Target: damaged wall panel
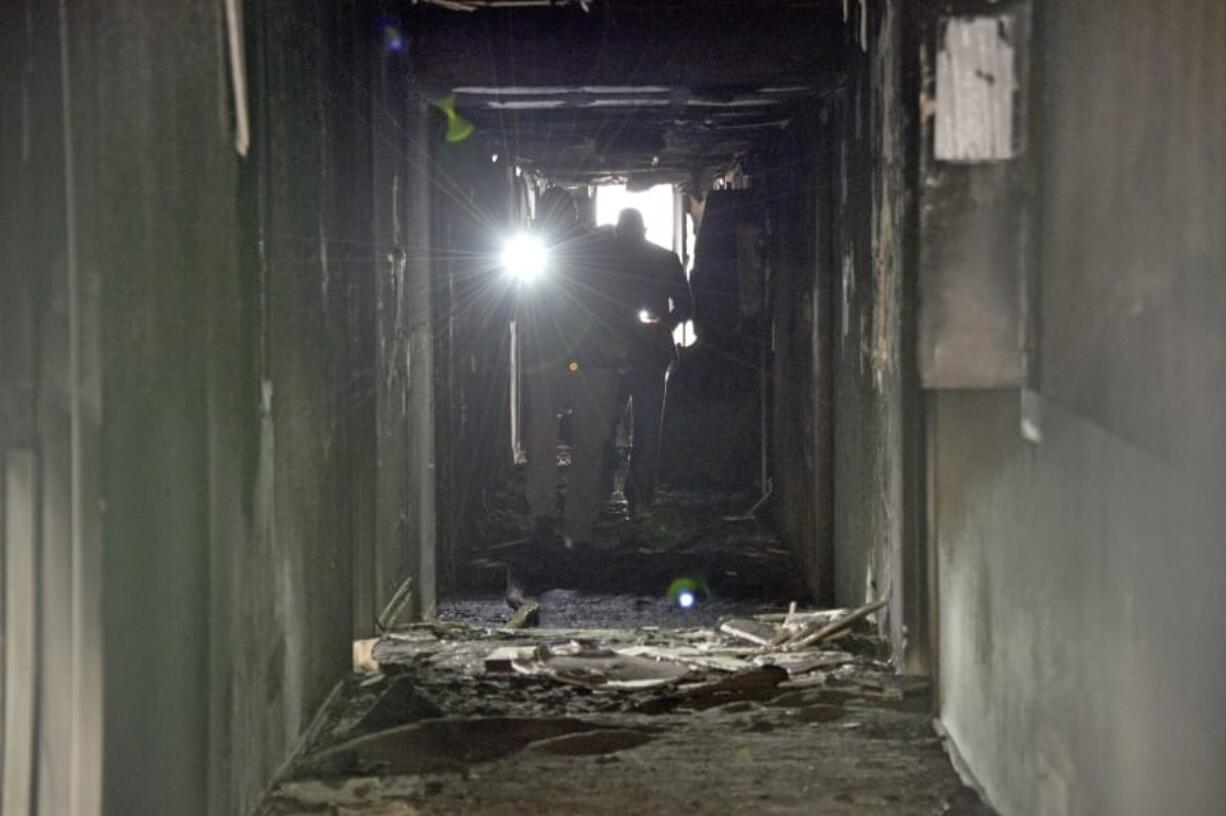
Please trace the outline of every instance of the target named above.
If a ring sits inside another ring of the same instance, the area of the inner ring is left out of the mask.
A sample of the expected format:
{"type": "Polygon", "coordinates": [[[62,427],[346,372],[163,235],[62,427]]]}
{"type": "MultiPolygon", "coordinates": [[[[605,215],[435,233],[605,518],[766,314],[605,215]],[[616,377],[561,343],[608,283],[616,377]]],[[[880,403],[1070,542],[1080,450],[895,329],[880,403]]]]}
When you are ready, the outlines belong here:
{"type": "Polygon", "coordinates": [[[1025,15],[995,14],[991,16],[947,18],[944,22],[944,30],[938,34],[935,75],[936,95],[934,154],[937,160],[968,162],[1002,160],[1016,157],[1022,150],[1025,132],[1024,121],[1018,122],[1020,110],[1018,92],[1024,87],[1019,77],[1028,44],[1025,15]]]}
{"type": "Polygon", "coordinates": [[[923,56],[925,72],[921,158],[920,214],[922,235],[919,274],[919,369],[925,388],[1008,387],[1022,385],[1027,374],[1030,253],[1030,160],[1021,154],[1025,143],[1030,14],[1028,1],[985,6],[985,14],[928,18],[923,56]]]}

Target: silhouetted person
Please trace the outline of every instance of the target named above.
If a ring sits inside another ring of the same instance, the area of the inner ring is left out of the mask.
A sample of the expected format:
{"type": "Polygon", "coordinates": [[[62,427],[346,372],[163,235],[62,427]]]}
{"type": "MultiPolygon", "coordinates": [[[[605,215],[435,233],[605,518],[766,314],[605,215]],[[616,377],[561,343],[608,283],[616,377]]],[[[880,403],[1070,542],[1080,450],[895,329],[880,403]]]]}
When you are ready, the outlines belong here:
{"type": "Polygon", "coordinates": [[[614,420],[617,389],[617,369],[627,352],[614,323],[608,261],[611,238],[603,238],[579,224],[576,206],[566,189],[547,189],[539,201],[535,230],[546,246],[546,266],[539,279],[522,285],[519,321],[522,326],[521,361],[528,403],[525,432],[527,458],[527,497],[534,519],[534,534],[541,538],[552,535],[557,492],[556,449],[561,415],[569,414],[572,453],[563,528],[567,543],[590,541],[602,505],[601,472],[604,441],[614,420]]]}
{"type": "Polygon", "coordinates": [[[678,358],[673,334],[676,327],[690,318],[693,310],[692,296],[682,266],[675,253],[648,242],[642,215],[637,209],[628,208],[621,211],[615,231],[617,247],[618,278],[631,307],[627,328],[629,351],[624,370],[623,392],[630,397],[633,432],[629,472],[625,492],[632,515],[643,515],[654,501],[659,462],[662,423],[668,374],[678,358]]]}

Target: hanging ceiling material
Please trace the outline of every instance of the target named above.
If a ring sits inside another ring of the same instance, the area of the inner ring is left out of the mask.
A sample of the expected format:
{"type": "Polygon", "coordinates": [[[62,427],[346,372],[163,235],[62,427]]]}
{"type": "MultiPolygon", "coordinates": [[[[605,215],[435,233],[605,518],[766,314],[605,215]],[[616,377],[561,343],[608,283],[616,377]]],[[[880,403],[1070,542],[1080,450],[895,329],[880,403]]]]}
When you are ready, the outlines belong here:
{"type": "Polygon", "coordinates": [[[552,8],[498,8],[532,0],[489,1],[482,14],[463,14],[420,8],[408,22],[413,81],[426,95],[454,95],[456,107],[493,151],[553,177],[579,182],[611,179],[685,181],[729,166],[752,147],[771,143],[794,117],[813,107],[813,99],[842,84],[841,16],[837,3],[816,4],[720,2],[704,4],[681,0],[646,5],[635,0],[589,4],[589,13],[559,13],[552,8]]]}

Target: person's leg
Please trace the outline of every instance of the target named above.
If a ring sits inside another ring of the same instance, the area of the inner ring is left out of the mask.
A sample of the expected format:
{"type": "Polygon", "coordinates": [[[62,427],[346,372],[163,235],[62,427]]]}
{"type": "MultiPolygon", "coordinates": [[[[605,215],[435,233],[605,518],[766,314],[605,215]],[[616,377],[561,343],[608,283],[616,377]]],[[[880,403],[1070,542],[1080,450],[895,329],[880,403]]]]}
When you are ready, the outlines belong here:
{"type": "Polygon", "coordinates": [[[563,532],[576,542],[590,542],[595,524],[599,516],[603,499],[601,474],[604,450],[612,421],[616,414],[617,376],[613,370],[592,369],[574,374],[569,387],[572,408],[572,462],[568,471],[568,488],[563,532]]]}
{"type": "Polygon", "coordinates": [[[524,381],[528,402],[528,410],[525,420],[524,437],[528,462],[526,476],[526,496],[533,518],[552,518],[556,515],[557,481],[558,402],[555,386],[555,373],[547,371],[525,373],[524,381]]]}
{"type": "Polygon", "coordinates": [[[637,372],[632,377],[632,388],[631,392],[634,436],[631,450],[629,482],[632,486],[631,493],[635,510],[645,510],[653,504],[658,471],[661,440],[661,428],[665,397],[666,377],[664,372],[650,370],[637,372]]]}

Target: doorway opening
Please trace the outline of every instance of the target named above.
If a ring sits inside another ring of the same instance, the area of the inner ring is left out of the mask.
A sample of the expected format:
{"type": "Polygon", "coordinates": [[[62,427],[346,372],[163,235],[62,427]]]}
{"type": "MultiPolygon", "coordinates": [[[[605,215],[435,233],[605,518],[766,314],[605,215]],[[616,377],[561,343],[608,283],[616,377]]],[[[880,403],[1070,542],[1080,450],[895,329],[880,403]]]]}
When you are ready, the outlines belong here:
{"type": "MultiPolygon", "coordinates": [[[[657,184],[644,189],[632,189],[626,183],[605,183],[594,186],[594,219],[596,227],[611,227],[616,224],[621,211],[626,208],[635,208],[642,214],[646,228],[646,238],[649,242],[673,252],[679,257],[688,280],[693,267],[694,219],[688,211],[688,196],[678,185],[657,184]]],[[[675,342],[681,347],[690,347],[696,340],[694,324],[691,318],[678,325],[674,331],[675,342]]]]}

